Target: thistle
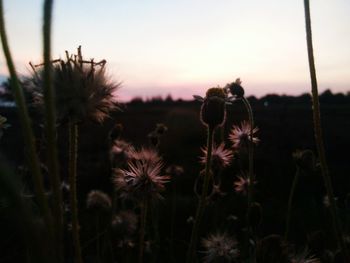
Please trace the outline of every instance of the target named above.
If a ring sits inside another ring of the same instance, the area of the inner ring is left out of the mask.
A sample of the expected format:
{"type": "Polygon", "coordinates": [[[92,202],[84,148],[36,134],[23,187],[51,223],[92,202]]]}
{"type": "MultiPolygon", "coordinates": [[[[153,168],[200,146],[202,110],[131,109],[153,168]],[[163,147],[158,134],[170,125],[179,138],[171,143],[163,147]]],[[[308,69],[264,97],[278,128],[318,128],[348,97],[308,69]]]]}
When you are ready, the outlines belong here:
{"type": "MultiPolygon", "coordinates": [[[[225,144],[221,143],[219,146],[213,145],[212,154],[212,169],[215,171],[221,170],[229,166],[230,165],[233,158],[233,154],[231,150],[225,149],[225,144]]],[[[202,150],[203,156],[200,157],[200,161],[203,165],[204,164],[206,163],[207,153],[207,147],[204,147],[200,150],[202,150]]]]}
{"type": "Polygon", "coordinates": [[[255,135],[259,129],[257,127],[253,128],[251,128],[251,126],[248,122],[244,121],[243,121],[240,126],[233,125],[229,138],[233,145],[233,148],[238,148],[236,149],[243,148],[248,148],[250,143],[255,144],[256,144],[260,141],[255,135]]]}

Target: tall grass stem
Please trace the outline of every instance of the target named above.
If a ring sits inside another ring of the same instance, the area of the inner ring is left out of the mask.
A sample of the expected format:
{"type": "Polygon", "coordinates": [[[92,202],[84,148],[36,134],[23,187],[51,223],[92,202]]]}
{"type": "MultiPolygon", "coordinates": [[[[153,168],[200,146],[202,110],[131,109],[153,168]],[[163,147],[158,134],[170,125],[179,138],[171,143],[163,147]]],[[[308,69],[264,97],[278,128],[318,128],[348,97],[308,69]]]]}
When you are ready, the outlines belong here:
{"type": "Polygon", "coordinates": [[[47,147],[48,165],[51,187],[53,191],[53,210],[55,230],[56,234],[57,256],[59,262],[62,262],[63,248],[63,229],[62,196],[60,189],[60,181],[58,164],[56,134],[56,125],[55,127],[56,118],[54,93],[52,81],[51,56],[51,24],[52,18],[53,0],[45,0],[44,5],[43,39],[43,44],[44,48],[43,52],[44,62],[44,92],[45,114],[46,122],[45,129],[47,141],[47,147]]]}
{"type": "Polygon", "coordinates": [[[36,195],[41,213],[43,215],[45,223],[48,229],[48,233],[50,237],[53,237],[53,227],[52,220],[44,187],[42,174],[40,168],[39,160],[36,149],[34,134],[32,128],[32,124],[25,101],[24,95],[17,76],[8,44],[3,13],[3,2],[0,0],[0,32],[3,49],[11,79],[10,81],[10,85],[13,92],[19,115],[25,144],[27,148],[28,155],[27,156],[36,195]]]}
{"type": "Polygon", "coordinates": [[[140,217],[141,219],[139,243],[139,249],[138,262],[141,263],[144,261],[144,244],[145,230],[148,208],[148,199],[147,201],[146,199],[142,201],[141,206],[141,213],[140,217]]]}
{"type": "Polygon", "coordinates": [[[338,243],[341,248],[346,261],[350,261],[346,246],[342,234],[341,224],[337,214],[337,210],[333,192],[332,184],[326,160],[325,151],[323,141],[321,125],[320,111],[318,91],[316,72],[313,51],[312,36],[309,0],[304,0],[305,21],[306,33],[307,46],[309,67],[310,72],[312,95],[313,114],[314,126],[314,132],[316,144],[321,166],[321,171],[330,203],[330,209],[332,216],[334,228],[335,233],[338,240],[338,243]]]}

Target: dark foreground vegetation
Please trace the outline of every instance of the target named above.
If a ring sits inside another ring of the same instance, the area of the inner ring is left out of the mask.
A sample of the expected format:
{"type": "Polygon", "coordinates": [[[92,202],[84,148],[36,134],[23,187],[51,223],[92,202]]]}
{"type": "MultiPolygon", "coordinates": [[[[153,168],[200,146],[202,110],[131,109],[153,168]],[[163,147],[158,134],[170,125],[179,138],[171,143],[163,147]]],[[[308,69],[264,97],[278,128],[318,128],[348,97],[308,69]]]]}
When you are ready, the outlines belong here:
{"type": "MultiPolygon", "coordinates": [[[[93,213],[87,207],[87,198],[90,191],[99,189],[112,197],[118,195],[113,184],[110,132],[117,123],[123,127],[117,140],[128,142],[137,148],[154,146],[149,135],[160,122],[167,127],[167,131],[161,136],[158,148],[165,164],[163,174],[167,170],[172,177],[162,194],[164,198],[158,201],[146,225],[146,242],[145,258],[151,262],[181,262],[185,258],[196,208],[197,200],[193,187],[204,165],[200,164],[201,147],[205,146],[206,132],[199,118],[201,103],[196,101],[174,101],[169,98],[165,100],[155,99],[144,102],[138,98],[122,106],[122,111],[116,112],[102,124],[93,122],[82,123],[79,130],[79,139],[77,169],[77,187],[82,249],[88,263],[95,259],[97,237],[93,213]],[[177,166],[178,172],[168,171],[177,166]]],[[[336,242],[332,229],[331,219],[325,200],[326,193],[318,170],[308,170],[299,178],[294,194],[288,241],[289,246],[281,239],[285,232],[288,199],[297,168],[293,154],[296,150],[315,149],[312,128],[311,97],[306,94],[298,97],[270,95],[258,99],[250,97],[260,141],[256,147],[254,156],[256,180],[255,199],[261,206],[261,215],[257,215],[256,235],[258,239],[272,239],[271,250],[276,251],[286,244],[287,253],[303,252],[307,247],[309,255],[315,255],[326,262],[327,253],[335,253],[336,242]]],[[[350,169],[348,156],[350,125],[350,96],[326,91],[320,97],[326,152],[340,216],[343,223],[345,236],[350,234],[350,169]]],[[[235,191],[234,184],[241,171],[248,170],[244,154],[235,153],[232,163],[221,172],[220,189],[209,200],[199,236],[204,238],[211,234],[226,233],[243,243],[245,223],[245,196],[235,191]]],[[[117,201],[111,211],[101,212],[100,241],[101,262],[111,262],[112,258],[119,262],[136,261],[137,250],[139,210],[129,203],[117,201]],[[115,233],[110,228],[114,218],[125,224],[115,233]]],[[[31,180],[25,160],[26,151],[21,140],[21,130],[15,107],[2,107],[1,113],[12,127],[5,129],[0,144],[3,163],[20,176],[22,197],[28,202],[35,202],[31,180]]],[[[1,242],[3,262],[22,262],[26,256],[25,242],[16,211],[11,211],[4,199],[1,204],[1,242]]],[[[60,172],[62,180],[68,182],[68,143],[67,124],[60,124],[57,134],[59,159],[61,164],[60,172]]],[[[223,131],[226,145],[231,148],[228,137],[233,125],[237,125],[247,118],[242,102],[237,101],[227,109],[227,116],[223,131]]],[[[32,108],[33,125],[44,170],[46,161],[45,143],[40,115],[32,108]]],[[[203,247],[198,246],[198,251],[203,251],[201,258],[206,255],[203,247]]],[[[70,212],[67,206],[66,217],[69,222],[70,212]]],[[[216,141],[221,141],[221,135],[218,131],[216,141]]],[[[48,177],[43,179],[48,187],[48,177]]],[[[68,196],[64,196],[68,206],[68,196]]],[[[277,261],[260,261],[265,262],[281,262],[277,261]]]]}

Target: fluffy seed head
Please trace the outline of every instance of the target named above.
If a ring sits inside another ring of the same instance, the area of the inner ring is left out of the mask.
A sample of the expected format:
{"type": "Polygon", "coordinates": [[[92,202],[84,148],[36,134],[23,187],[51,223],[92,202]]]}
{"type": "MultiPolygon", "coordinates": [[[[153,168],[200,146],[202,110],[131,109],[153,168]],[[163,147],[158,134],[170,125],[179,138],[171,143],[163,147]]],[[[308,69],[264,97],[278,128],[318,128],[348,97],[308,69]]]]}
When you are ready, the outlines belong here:
{"type": "Polygon", "coordinates": [[[239,250],[237,247],[238,243],[235,238],[229,236],[225,233],[221,234],[212,234],[207,238],[202,240],[202,244],[205,250],[204,251],[205,255],[204,262],[208,263],[215,262],[232,262],[239,257],[239,250]]]}
{"type": "Polygon", "coordinates": [[[87,197],[87,209],[97,211],[103,211],[107,212],[110,211],[112,204],[110,197],[105,193],[101,191],[97,190],[93,190],[91,191],[90,191],[87,197]]]}

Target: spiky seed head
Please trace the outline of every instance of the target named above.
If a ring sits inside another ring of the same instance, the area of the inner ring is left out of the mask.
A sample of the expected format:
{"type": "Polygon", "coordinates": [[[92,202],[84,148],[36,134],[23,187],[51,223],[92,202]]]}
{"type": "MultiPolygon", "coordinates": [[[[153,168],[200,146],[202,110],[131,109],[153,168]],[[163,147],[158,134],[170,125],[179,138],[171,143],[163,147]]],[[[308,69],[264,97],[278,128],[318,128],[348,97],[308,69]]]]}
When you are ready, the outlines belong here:
{"type": "Polygon", "coordinates": [[[206,97],[203,102],[201,107],[201,111],[200,118],[203,124],[207,126],[212,129],[213,129],[224,124],[226,116],[226,109],[225,104],[226,94],[223,88],[217,87],[218,88],[213,88],[209,89],[206,93],[206,97]]]}
{"type": "MultiPolygon", "coordinates": [[[[245,173],[241,173],[241,175],[237,176],[237,178],[234,182],[234,188],[235,192],[241,194],[245,195],[249,192],[248,191],[250,183],[250,180],[247,174],[245,173]]],[[[256,181],[254,181],[253,184],[256,184],[256,181]]]]}
{"type": "Polygon", "coordinates": [[[260,140],[255,136],[259,129],[257,127],[253,128],[251,137],[251,126],[247,121],[243,121],[240,126],[236,126],[236,125],[233,126],[229,136],[229,140],[233,143],[233,148],[244,148],[248,147],[249,143],[252,142],[253,144],[257,144],[260,140]]]}
{"type": "Polygon", "coordinates": [[[239,256],[239,250],[237,246],[238,244],[237,240],[233,237],[229,237],[227,233],[216,233],[218,234],[213,234],[206,238],[202,240],[202,245],[204,249],[205,256],[203,261],[207,263],[216,262],[234,262],[239,256]]]}
{"type": "Polygon", "coordinates": [[[128,161],[126,169],[115,169],[113,181],[117,191],[120,193],[121,197],[126,198],[134,199],[138,201],[146,200],[155,201],[162,198],[160,194],[165,188],[164,184],[170,181],[170,176],[161,175],[161,171],[163,167],[163,163],[158,155],[155,155],[154,151],[147,149],[142,149],[139,151],[135,151],[133,158],[128,161]]]}
{"type": "MultiPolygon", "coordinates": [[[[55,93],[55,101],[58,120],[63,121],[69,119],[74,122],[80,122],[88,119],[102,123],[106,117],[108,117],[110,112],[118,109],[115,91],[116,92],[122,84],[113,82],[107,75],[105,66],[106,60],[96,63],[93,60],[89,61],[84,61],[79,48],[77,56],[68,56],[65,60],[59,59],[52,62],[52,67],[53,85],[55,93]]],[[[43,109],[44,77],[44,69],[42,65],[36,65],[34,75],[26,80],[24,84],[29,90],[33,90],[34,98],[37,105],[43,109]]]]}
{"type": "Polygon", "coordinates": [[[97,190],[94,190],[90,191],[87,197],[87,209],[98,212],[109,212],[111,209],[112,203],[110,197],[105,193],[101,191],[97,190]]]}
{"type": "MultiPolygon", "coordinates": [[[[213,170],[216,171],[221,170],[229,166],[233,158],[233,154],[231,150],[225,149],[225,144],[223,143],[222,142],[219,146],[213,145],[212,152],[211,165],[213,170]]],[[[200,161],[203,165],[204,164],[206,163],[207,153],[207,147],[202,147],[204,148],[201,148],[203,154],[204,155],[200,157],[200,161]]]]}

